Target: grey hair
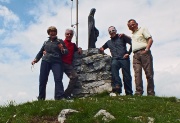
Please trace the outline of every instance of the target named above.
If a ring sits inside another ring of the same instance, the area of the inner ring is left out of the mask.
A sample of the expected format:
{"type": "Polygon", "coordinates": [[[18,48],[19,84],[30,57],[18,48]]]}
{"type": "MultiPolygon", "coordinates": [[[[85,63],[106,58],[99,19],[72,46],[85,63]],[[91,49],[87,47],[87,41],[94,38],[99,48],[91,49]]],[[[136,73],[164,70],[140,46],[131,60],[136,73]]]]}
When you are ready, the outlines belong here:
{"type": "Polygon", "coordinates": [[[108,29],[112,27],[116,30],[115,26],[111,26],[107,29],[110,30],[108,29]]]}
{"type": "Polygon", "coordinates": [[[74,29],[72,28],[68,28],[65,30],[65,34],[67,31],[72,31],[74,36],[74,29]]]}
{"type": "Polygon", "coordinates": [[[108,32],[110,28],[113,27],[117,33],[117,28],[116,30],[115,26],[111,26],[108,28],[108,32]]]}

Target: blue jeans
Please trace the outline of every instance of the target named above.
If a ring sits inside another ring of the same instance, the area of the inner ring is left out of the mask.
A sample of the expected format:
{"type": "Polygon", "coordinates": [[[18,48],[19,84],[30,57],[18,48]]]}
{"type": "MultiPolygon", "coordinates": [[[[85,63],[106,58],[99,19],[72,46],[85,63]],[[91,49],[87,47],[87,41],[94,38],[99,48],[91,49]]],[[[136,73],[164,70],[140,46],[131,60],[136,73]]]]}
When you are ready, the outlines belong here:
{"type": "Polygon", "coordinates": [[[120,86],[119,90],[117,91],[120,93],[122,93],[121,87],[122,89],[122,83],[121,79],[119,75],[119,71],[122,67],[122,73],[123,77],[124,87],[126,95],[132,95],[133,91],[132,90],[132,79],[130,69],[130,60],[128,59],[116,59],[114,58],[112,59],[111,68],[113,82],[112,83],[112,87],[120,86]]]}
{"type": "Polygon", "coordinates": [[[63,67],[62,63],[53,63],[47,62],[43,60],[42,60],[40,69],[39,84],[39,93],[38,100],[45,100],[46,96],[46,87],[47,83],[50,70],[52,70],[54,76],[55,86],[55,94],[54,96],[55,100],[58,100],[63,98],[64,93],[64,89],[62,81],[63,75],[63,67]]]}

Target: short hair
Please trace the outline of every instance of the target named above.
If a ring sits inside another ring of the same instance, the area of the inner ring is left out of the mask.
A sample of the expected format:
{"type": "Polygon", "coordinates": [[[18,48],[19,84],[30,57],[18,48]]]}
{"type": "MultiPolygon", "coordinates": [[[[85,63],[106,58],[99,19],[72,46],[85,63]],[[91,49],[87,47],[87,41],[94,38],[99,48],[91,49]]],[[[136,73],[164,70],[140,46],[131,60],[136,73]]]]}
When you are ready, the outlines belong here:
{"type": "Polygon", "coordinates": [[[133,22],[137,23],[135,19],[131,19],[127,22],[129,23],[131,21],[135,21],[133,22]]]}
{"type": "Polygon", "coordinates": [[[57,28],[54,26],[50,26],[47,30],[48,35],[50,31],[55,31],[57,34],[57,28]]]}
{"type": "Polygon", "coordinates": [[[109,28],[113,27],[116,31],[117,31],[115,27],[114,26],[110,26],[108,29],[109,32],[109,28]]]}
{"type": "Polygon", "coordinates": [[[67,31],[72,31],[74,36],[74,29],[72,28],[68,28],[65,30],[65,34],[67,31]]]}

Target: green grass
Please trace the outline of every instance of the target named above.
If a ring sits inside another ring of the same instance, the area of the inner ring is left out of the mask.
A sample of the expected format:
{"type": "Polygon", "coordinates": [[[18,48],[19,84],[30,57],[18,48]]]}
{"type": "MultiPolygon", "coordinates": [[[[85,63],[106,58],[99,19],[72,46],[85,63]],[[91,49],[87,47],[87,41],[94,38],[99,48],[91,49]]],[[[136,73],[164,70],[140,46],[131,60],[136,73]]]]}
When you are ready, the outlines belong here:
{"type": "Polygon", "coordinates": [[[67,118],[66,123],[104,123],[101,116],[94,119],[94,115],[101,109],[104,109],[113,115],[116,119],[110,121],[109,123],[148,123],[148,117],[154,118],[154,123],[180,123],[180,104],[179,100],[174,97],[164,97],[142,96],[125,96],[109,97],[107,93],[103,93],[98,95],[81,99],[78,98],[74,99],[74,102],[68,102],[65,100],[56,101],[52,100],[28,102],[23,104],[15,105],[12,101],[6,106],[0,106],[0,123],[6,123],[8,120],[8,123],[57,123],[57,117],[61,110],[70,108],[79,111],[79,113],[74,113],[70,114],[67,118]],[[140,117],[141,115],[141,120],[139,119],[136,120],[135,117],[140,117]]]}

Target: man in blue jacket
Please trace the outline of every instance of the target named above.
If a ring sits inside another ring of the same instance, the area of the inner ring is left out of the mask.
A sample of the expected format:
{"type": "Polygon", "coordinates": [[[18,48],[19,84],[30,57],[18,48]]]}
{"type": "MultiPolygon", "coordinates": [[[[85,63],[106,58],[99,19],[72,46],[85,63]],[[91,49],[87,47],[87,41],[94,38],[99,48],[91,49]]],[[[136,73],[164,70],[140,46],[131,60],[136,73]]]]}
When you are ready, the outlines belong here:
{"type": "Polygon", "coordinates": [[[114,26],[110,26],[108,29],[109,34],[111,39],[106,42],[100,49],[100,51],[104,51],[105,49],[109,48],[112,56],[111,69],[112,74],[112,78],[113,82],[112,83],[113,91],[119,93],[119,94],[122,93],[122,83],[121,79],[119,75],[119,71],[122,67],[122,71],[123,77],[124,87],[126,95],[132,95],[133,91],[132,90],[132,79],[130,69],[130,62],[129,55],[130,55],[132,51],[131,44],[131,39],[128,37],[124,35],[120,37],[117,33],[117,31],[115,27],[114,26]],[[127,42],[130,46],[130,48],[128,52],[126,46],[127,42]]]}

